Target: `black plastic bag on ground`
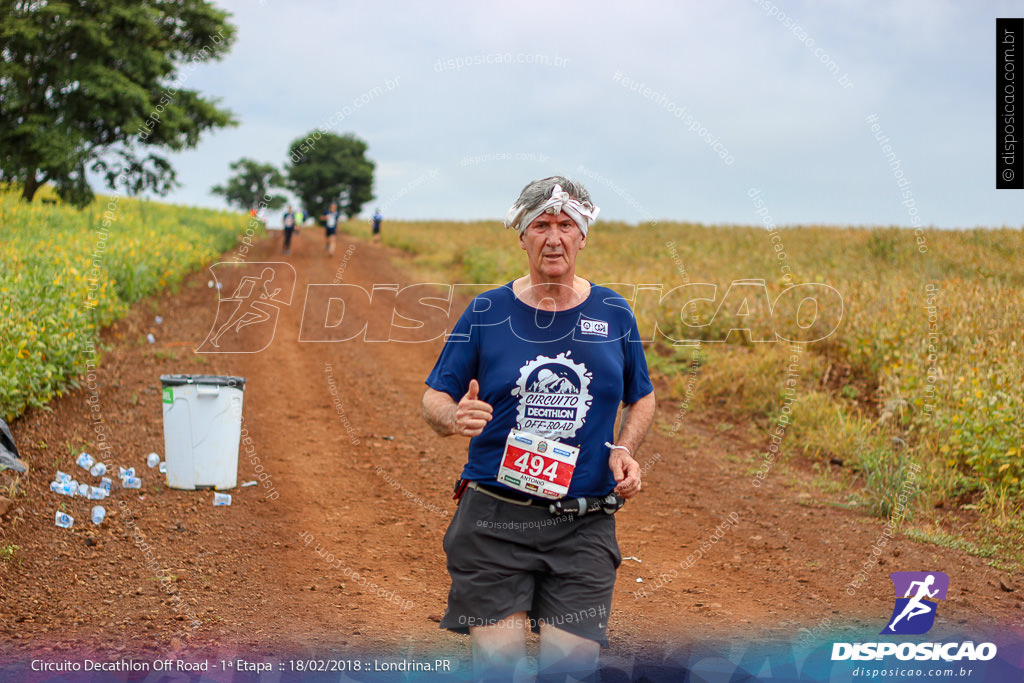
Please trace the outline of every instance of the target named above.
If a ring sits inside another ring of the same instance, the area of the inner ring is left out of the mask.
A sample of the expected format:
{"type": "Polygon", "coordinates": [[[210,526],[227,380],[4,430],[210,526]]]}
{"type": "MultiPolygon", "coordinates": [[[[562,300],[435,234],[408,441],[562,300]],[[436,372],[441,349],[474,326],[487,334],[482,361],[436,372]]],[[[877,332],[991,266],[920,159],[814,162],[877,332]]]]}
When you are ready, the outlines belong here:
{"type": "Polygon", "coordinates": [[[27,466],[18,457],[18,453],[13,436],[6,422],[0,418],[0,467],[6,467],[22,473],[27,472],[27,466]]]}

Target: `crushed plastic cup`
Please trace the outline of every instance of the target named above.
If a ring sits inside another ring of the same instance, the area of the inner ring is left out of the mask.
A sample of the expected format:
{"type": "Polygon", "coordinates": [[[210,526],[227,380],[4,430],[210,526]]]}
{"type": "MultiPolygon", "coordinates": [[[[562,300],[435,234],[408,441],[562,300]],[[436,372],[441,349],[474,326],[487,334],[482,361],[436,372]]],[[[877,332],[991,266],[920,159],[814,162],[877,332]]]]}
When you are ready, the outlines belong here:
{"type": "Polygon", "coordinates": [[[107,464],[100,462],[96,462],[90,469],[90,475],[97,477],[101,477],[107,473],[107,464]]]}
{"type": "Polygon", "coordinates": [[[166,461],[161,461],[159,464],[159,472],[162,473],[166,474],[167,470],[167,468],[166,461]]]}
{"type": "Polygon", "coordinates": [[[128,489],[140,489],[142,485],[142,481],[141,478],[133,476],[129,476],[121,478],[121,484],[123,488],[128,489]]]}
{"type": "Polygon", "coordinates": [[[76,463],[83,469],[88,471],[92,468],[96,461],[90,454],[86,452],[82,452],[76,459],[76,463]]]}
{"type": "Polygon", "coordinates": [[[84,497],[88,497],[90,488],[89,484],[85,483],[79,483],[78,488],[77,495],[84,497]]]}
{"type": "Polygon", "coordinates": [[[232,499],[230,494],[215,492],[213,498],[213,506],[227,506],[231,505],[232,499]]]}
{"type": "Polygon", "coordinates": [[[150,469],[157,467],[160,463],[160,456],[154,452],[150,452],[147,457],[147,464],[150,469]]]}
{"type": "Polygon", "coordinates": [[[69,482],[72,480],[72,476],[59,470],[55,473],[55,481],[60,483],[69,482]]]}
{"type": "Polygon", "coordinates": [[[118,472],[119,478],[132,477],[136,476],[135,468],[133,467],[126,468],[118,466],[118,472]]]}
{"type": "Polygon", "coordinates": [[[70,481],[66,482],[55,481],[50,483],[51,492],[52,491],[58,494],[72,497],[76,495],[78,490],[77,485],[73,485],[70,481]]]}
{"type": "Polygon", "coordinates": [[[160,324],[162,324],[163,320],[162,316],[159,316],[159,315],[155,317],[155,323],[159,325],[160,324]]]}
{"type": "Polygon", "coordinates": [[[151,333],[147,333],[146,340],[147,338],[148,343],[153,344],[156,340],[153,334],[151,333]]]}
{"type": "Polygon", "coordinates": [[[108,477],[102,477],[99,487],[105,490],[108,496],[110,494],[112,487],[112,479],[108,477]]]}
{"type": "Polygon", "coordinates": [[[55,514],[55,525],[64,528],[71,528],[74,523],[74,518],[63,512],[57,511],[55,514]]]}
{"type": "Polygon", "coordinates": [[[95,486],[90,486],[87,497],[91,500],[101,500],[106,498],[110,493],[104,488],[95,486]]]}

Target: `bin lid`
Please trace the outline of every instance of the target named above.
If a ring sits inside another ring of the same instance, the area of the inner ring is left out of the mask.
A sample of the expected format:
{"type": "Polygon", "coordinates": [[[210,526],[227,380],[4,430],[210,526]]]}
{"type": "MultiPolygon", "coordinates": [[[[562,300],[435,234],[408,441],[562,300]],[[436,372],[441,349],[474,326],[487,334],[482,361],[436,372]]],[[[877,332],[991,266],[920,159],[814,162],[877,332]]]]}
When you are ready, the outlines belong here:
{"type": "Polygon", "coordinates": [[[244,386],[246,381],[245,377],[229,376],[205,375],[174,374],[172,375],[161,375],[160,379],[163,386],[177,386],[189,384],[196,384],[222,386],[229,386],[244,390],[244,386]]]}

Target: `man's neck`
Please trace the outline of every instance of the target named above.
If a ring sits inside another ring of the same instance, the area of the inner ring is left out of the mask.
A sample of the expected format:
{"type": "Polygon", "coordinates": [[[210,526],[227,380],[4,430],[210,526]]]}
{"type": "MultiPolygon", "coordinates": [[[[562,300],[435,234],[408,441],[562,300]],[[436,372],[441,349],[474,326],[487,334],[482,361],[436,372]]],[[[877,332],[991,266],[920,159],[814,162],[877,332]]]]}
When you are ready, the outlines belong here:
{"type": "Polygon", "coordinates": [[[572,274],[564,280],[548,281],[532,275],[527,275],[513,281],[513,290],[517,298],[528,305],[541,310],[558,311],[570,309],[582,303],[589,295],[591,287],[589,282],[572,274]]]}

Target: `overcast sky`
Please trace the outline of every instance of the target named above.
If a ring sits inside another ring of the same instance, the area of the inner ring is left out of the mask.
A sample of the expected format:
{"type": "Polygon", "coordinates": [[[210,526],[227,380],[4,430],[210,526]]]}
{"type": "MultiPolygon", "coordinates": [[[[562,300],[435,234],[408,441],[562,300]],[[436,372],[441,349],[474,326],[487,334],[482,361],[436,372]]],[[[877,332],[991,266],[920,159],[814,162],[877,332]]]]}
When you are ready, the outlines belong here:
{"type": "Polygon", "coordinates": [[[366,141],[377,167],[374,199],[363,214],[379,205],[389,218],[500,219],[526,181],[555,174],[567,174],[585,182],[605,218],[641,222],[653,219],[752,224],[761,220],[749,195],[753,189],[776,224],[911,225],[913,209],[926,226],[1024,226],[1022,191],[995,190],[995,17],[1021,16],[1020,2],[801,2],[793,0],[724,0],[720,2],[456,2],[221,0],[239,31],[229,57],[187,73],[187,86],[217,97],[240,118],[241,126],[206,135],[196,150],[172,157],[183,186],[168,198],[178,203],[224,206],[208,189],[229,176],[229,163],[244,156],[283,166],[290,141],[334,120],[333,133],[353,133],[366,141]]]}

